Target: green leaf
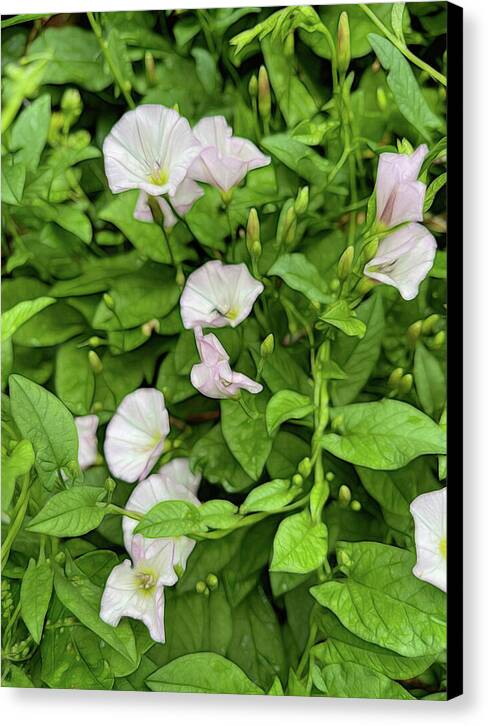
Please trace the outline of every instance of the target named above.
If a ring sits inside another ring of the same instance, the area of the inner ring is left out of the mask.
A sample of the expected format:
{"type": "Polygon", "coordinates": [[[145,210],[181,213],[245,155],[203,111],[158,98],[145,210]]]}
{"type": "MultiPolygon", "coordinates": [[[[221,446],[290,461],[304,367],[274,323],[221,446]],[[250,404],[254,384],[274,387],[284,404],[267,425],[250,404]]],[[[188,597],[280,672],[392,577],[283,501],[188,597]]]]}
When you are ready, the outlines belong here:
{"type": "Polygon", "coordinates": [[[191,463],[192,469],[202,472],[203,476],[212,484],[220,484],[228,492],[242,491],[249,488],[253,480],[244,470],[232,454],[223,437],[221,425],[217,424],[207,433],[199,438],[193,447],[191,457],[191,463]]]}
{"type": "Polygon", "coordinates": [[[26,169],[25,165],[21,163],[9,164],[5,161],[2,161],[1,168],[1,199],[3,203],[14,205],[21,205],[26,177],[26,169]]]}
{"type": "Polygon", "coordinates": [[[366,329],[366,325],[362,320],[357,318],[355,311],[350,309],[348,303],[344,300],[337,300],[329,305],[324,313],[320,314],[320,319],[323,323],[327,323],[339,329],[345,334],[349,336],[357,336],[361,338],[365,335],[366,329]]]}
{"type": "Polygon", "coordinates": [[[51,597],[53,585],[53,571],[51,565],[45,562],[40,562],[36,564],[35,560],[31,559],[22,580],[20,596],[21,612],[22,617],[34,641],[38,644],[40,644],[45,618],[51,597]]]}
{"type": "Polygon", "coordinates": [[[59,347],[56,356],[55,391],[58,396],[74,415],[81,416],[91,413],[91,408],[95,387],[95,377],[88,358],[88,348],[79,348],[76,343],[69,343],[59,347]]]}
{"type": "Polygon", "coordinates": [[[408,691],[399,684],[382,674],[363,665],[351,662],[328,665],[321,669],[315,666],[313,672],[313,681],[315,686],[329,697],[350,698],[364,698],[410,700],[416,700],[408,691]]]}
{"type": "MultiPolygon", "coordinates": [[[[273,353],[265,361],[262,373],[264,380],[272,393],[276,393],[284,389],[290,389],[310,396],[312,392],[312,387],[311,382],[306,372],[283,346],[276,344],[273,353]]],[[[258,351],[251,350],[257,366],[260,357],[258,351]]]]}
{"type": "Polygon", "coordinates": [[[388,71],[387,82],[393,94],[399,109],[405,117],[419,132],[427,140],[431,140],[431,131],[440,129],[442,125],[441,121],[431,110],[422,94],[410,65],[400,51],[387,39],[374,33],[368,34],[368,39],[382,66],[388,71]]]}
{"type": "Polygon", "coordinates": [[[253,397],[251,404],[257,406],[254,419],[244,411],[239,402],[230,399],[221,401],[222,432],[229,449],[247,474],[255,481],[260,477],[272,446],[272,440],[268,433],[264,415],[266,403],[266,397],[261,394],[253,397]]]}
{"type": "Polygon", "coordinates": [[[437,423],[409,404],[399,401],[383,400],[378,402],[360,403],[332,409],[332,417],[340,419],[343,432],[340,436],[334,433],[325,434],[322,439],[322,447],[339,458],[357,465],[383,470],[391,470],[400,468],[419,456],[426,454],[442,454],[446,452],[445,434],[437,423]]]}
{"type": "Polygon", "coordinates": [[[424,202],[424,206],[423,210],[424,214],[430,209],[434,201],[436,195],[443,187],[447,181],[447,173],[443,172],[436,177],[428,187],[426,191],[424,202]]]}
{"type": "Polygon", "coordinates": [[[68,490],[60,492],[52,497],[43,508],[30,522],[28,526],[29,531],[61,537],[76,537],[97,528],[103,519],[105,512],[105,506],[100,506],[101,501],[106,492],[103,487],[81,486],[75,486],[68,490]]]}
{"type": "Polygon", "coordinates": [[[433,586],[415,577],[412,572],[416,559],[415,555],[409,551],[379,543],[362,542],[358,543],[341,543],[337,548],[338,560],[341,564],[341,570],[347,575],[346,579],[327,582],[310,588],[312,595],[323,606],[330,609],[347,629],[360,638],[388,649],[407,657],[416,657],[439,654],[446,646],[446,631],[445,594],[433,586]]]}
{"type": "Polygon", "coordinates": [[[422,409],[430,416],[438,418],[444,406],[446,397],[446,385],[444,373],[441,365],[435,356],[426,349],[424,345],[418,343],[415,350],[414,367],[414,376],[415,386],[422,409]]]}
{"type": "Polygon", "coordinates": [[[316,267],[301,253],[282,254],[268,271],[267,275],[275,275],[281,277],[289,287],[302,293],[310,300],[314,302],[329,303],[331,299],[331,296],[324,281],[316,267]]]}
{"type": "Polygon", "coordinates": [[[39,312],[55,302],[55,299],[50,297],[41,297],[36,299],[22,301],[2,314],[2,330],[1,337],[2,343],[12,337],[19,328],[39,312]]]}
{"type": "Polygon", "coordinates": [[[275,394],[270,400],[266,409],[266,425],[271,436],[279,426],[286,421],[292,419],[301,419],[307,416],[314,410],[314,406],[309,397],[291,390],[282,390],[275,394]]]}
{"type": "Polygon", "coordinates": [[[269,512],[281,509],[292,501],[295,497],[298,489],[290,487],[290,479],[276,479],[254,488],[248,495],[243,503],[240,507],[240,513],[245,514],[252,512],[269,512]]]}
{"type": "Polygon", "coordinates": [[[78,435],[73,418],[66,407],[51,393],[37,384],[19,375],[12,375],[9,379],[12,415],[23,437],[31,441],[36,455],[36,469],[40,479],[48,489],[52,489],[64,468],[74,472],[78,471],[78,435]]]}
{"type": "Polygon", "coordinates": [[[23,163],[28,170],[35,171],[38,167],[42,152],[47,141],[51,114],[51,98],[49,94],[43,94],[27,106],[17,118],[12,128],[10,140],[10,149],[15,152],[15,159],[17,163],[23,163]]]}
{"type": "Polygon", "coordinates": [[[6,512],[10,505],[15,489],[15,484],[18,478],[28,474],[34,465],[35,459],[34,451],[31,443],[27,440],[22,440],[15,445],[13,449],[4,455],[2,453],[2,484],[1,491],[2,511],[6,512]]]}
{"type": "Polygon", "coordinates": [[[338,335],[334,343],[333,354],[335,360],[344,372],[343,380],[335,381],[331,387],[331,396],[335,405],[345,405],[351,403],[362,389],[369,378],[379,357],[384,330],[384,318],[382,298],[380,294],[373,294],[356,309],[357,316],[366,326],[366,332],[362,338],[347,336],[343,334],[338,335]]]}
{"type": "Polygon", "coordinates": [[[250,680],[242,670],[231,661],[218,654],[208,652],[206,653],[194,653],[177,658],[153,673],[146,681],[151,691],[175,692],[186,692],[232,694],[244,694],[263,695],[263,690],[250,680]]]}
{"type": "Polygon", "coordinates": [[[217,499],[204,502],[199,508],[199,513],[203,524],[207,527],[213,529],[226,529],[234,527],[240,519],[240,515],[237,514],[239,508],[230,501],[217,499]]]}
{"type": "Polygon", "coordinates": [[[327,528],[322,522],[314,523],[311,518],[310,514],[308,510],[286,517],[281,523],[276,534],[273,545],[273,556],[269,571],[278,572],[287,572],[299,574],[307,573],[320,567],[324,561],[327,551],[327,528]]]}
{"type": "Polygon", "coordinates": [[[324,186],[329,175],[333,167],[330,161],[322,157],[315,151],[305,144],[284,133],[266,137],[261,140],[261,146],[290,169],[309,182],[324,186]]]}
{"type": "Polygon", "coordinates": [[[202,522],[198,507],[191,502],[180,500],[164,501],[157,504],[149,510],[135,528],[135,532],[150,538],[169,537],[175,537],[206,530],[205,526],[202,522]]]}

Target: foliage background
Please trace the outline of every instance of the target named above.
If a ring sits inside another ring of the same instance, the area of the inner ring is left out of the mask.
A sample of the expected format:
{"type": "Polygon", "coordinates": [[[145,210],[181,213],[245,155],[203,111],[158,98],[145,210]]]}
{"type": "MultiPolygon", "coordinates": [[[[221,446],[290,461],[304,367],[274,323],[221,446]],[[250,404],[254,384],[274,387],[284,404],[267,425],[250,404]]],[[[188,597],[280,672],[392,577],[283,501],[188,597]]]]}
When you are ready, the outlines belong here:
{"type": "MultiPolygon", "coordinates": [[[[309,450],[307,435],[296,425],[286,424],[270,443],[265,474],[242,466],[248,452],[230,452],[214,403],[195,395],[187,377],[195,356],[191,336],[182,331],[177,309],[178,290],[170,258],[159,229],[132,220],[133,193],[113,197],[107,189],[100,149],[105,135],[127,107],[128,94],[139,103],[175,104],[193,123],[203,115],[223,113],[239,135],[255,139],[273,158],[273,166],[253,173],[235,194],[227,217],[218,194],[210,188],[188,216],[190,230],[175,228],[176,262],[187,272],[209,256],[229,254],[229,225],[237,238],[236,259],[248,260],[242,229],[251,205],[260,209],[263,248],[262,271],[269,269],[281,209],[305,183],[310,185],[310,207],[299,223],[292,246],[316,266],[328,290],[337,274],[337,262],[351,234],[351,202],[360,211],[356,220],[360,229],[373,186],[377,154],[403,137],[435,147],[445,130],[443,88],[416,68],[419,109],[398,83],[390,86],[367,37],[378,30],[358,7],[348,7],[352,44],[351,129],[355,147],[355,192],[347,164],[338,168],[344,145],[344,120],[335,109],[328,52],[313,34],[297,29],[276,38],[254,39],[237,55],[229,39],[265,20],[272,11],[259,9],[99,14],[95,21],[107,43],[105,56],[86,16],[60,16],[13,25],[2,33],[2,67],[4,71],[2,188],[5,265],[2,310],[7,311],[20,301],[51,296],[57,300],[22,326],[3,345],[4,388],[10,373],[19,374],[55,393],[74,416],[94,412],[106,423],[124,395],[141,385],[155,385],[164,391],[173,418],[186,423],[181,449],[205,475],[202,499],[225,497],[239,505],[253,481],[290,477],[309,450]],[[273,115],[269,134],[253,112],[247,81],[265,59],[273,90],[273,115]],[[79,88],[84,108],[70,126],[68,103],[61,100],[67,88],[79,88]],[[140,326],[156,317],[160,331],[147,339],[140,326]],[[95,373],[87,351],[97,350],[104,371],[95,373]],[[115,299],[117,316],[107,307],[103,292],[115,299]]],[[[270,690],[277,674],[289,694],[308,692],[298,663],[309,638],[310,587],[316,578],[267,572],[280,515],[220,540],[198,545],[178,586],[167,594],[167,645],[154,646],[138,623],[124,626],[114,648],[94,620],[80,618],[75,606],[79,591],[62,596],[63,584],[54,589],[39,646],[29,634],[20,615],[20,586],[30,562],[39,560],[40,537],[21,529],[16,534],[4,572],[4,612],[7,622],[7,684],[89,688],[147,689],[149,675],[181,655],[203,651],[219,652],[238,665],[259,689],[270,690]],[[218,574],[220,587],[206,598],[195,592],[195,583],[211,572],[218,574]]],[[[443,327],[445,199],[439,184],[426,219],[440,246],[434,271],[412,303],[401,302],[394,290],[375,291],[362,308],[369,336],[346,381],[333,383],[333,405],[375,400],[391,393],[387,378],[398,365],[413,373],[414,388],[396,395],[438,420],[444,406],[444,348],[433,341],[443,327]],[[408,326],[435,313],[442,316],[435,329],[413,346],[408,326]]],[[[379,542],[414,548],[408,504],[419,492],[439,487],[435,457],[421,457],[400,471],[371,475],[326,453],[325,467],[335,474],[325,515],[331,564],[336,562],[336,540],[379,542]],[[358,512],[338,506],[339,485],[348,484],[362,509],[358,512]]],[[[327,683],[314,678],[314,694],[436,698],[444,690],[443,654],[388,669],[387,658],[398,659],[399,651],[384,653],[358,642],[326,610],[319,627],[340,654],[326,657],[327,683]],[[366,663],[343,652],[354,647],[367,650],[366,663]]],[[[251,357],[268,331],[293,344],[278,348],[263,375],[270,394],[288,388],[307,391],[307,347],[300,336],[300,317],[311,315],[307,300],[289,288],[269,312],[268,329],[250,318],[242,337],[226,330],[225,344],[241,369],[254,373],[251,357]]],[[[65,554],[67,582],[83,590],[87,601],[95,604],[107,575],[121,553],[120,518],[108,518],[86,537],[47,543],[65,554]]],[[[28,486],[27,517],[34,515],[60,485],[33,465],[25,439],[30,439],[38,456],[38,432],[19,436],[4,399],[7,511],[28,486]]],[[[423,60],[442,71],[445,60],[445,6],[441,3],[409,4],[401,20],[405,40],[423,60]]],[[[65,423],[57,409],[45,412],[50,436],[68,448],[65,423]]],[[[337,341],[337,363],[347,367],[358,341],[342,337],[337,341]]],[[[341,7],[318,8],[322,20],[334,35],[341,7]]],[[[84,483],[102,487],[108,473],[102,465],[87,472],[84,483]]],[[[392,26],[391,5],[374,8],[387,27],[392,26]]],[[[132,487],[118,482],[115,499],[123,505],[132,487]]],[[[441,161],[430,169],[430,183],[445,170],[441,161]]]]}

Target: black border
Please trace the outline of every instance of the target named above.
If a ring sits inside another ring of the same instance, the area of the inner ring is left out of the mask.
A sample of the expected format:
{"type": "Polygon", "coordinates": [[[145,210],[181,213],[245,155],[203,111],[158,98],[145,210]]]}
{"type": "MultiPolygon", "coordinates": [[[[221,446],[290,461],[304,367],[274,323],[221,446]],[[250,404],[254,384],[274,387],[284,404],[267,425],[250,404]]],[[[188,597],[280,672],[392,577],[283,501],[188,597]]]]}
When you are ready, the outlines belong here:
{"type": "Polygon", "coordinates": [[[448,50],[447,71],[448,83],[447,106],[447,129],[448,171],[447,194],[448,223],[447,240],[448,276],[447,291],[448,309],[456,310],[456,314],[448,317],[448,427],[447,432],[448,466],[447,482],[452,481],[452,494],[447,497],[448,556],[447,561],[448,576],[447,619],[447,698],[451,699],[463,694],[463,489],[462,485],[463,467],[462,436],[463,382],[462,305],[462,268],[463,264],[462,239],[463,228],[462,205],[463,184],[462,180],[463,158],[463,8],[447,2],[447,46],[448,50]]]}

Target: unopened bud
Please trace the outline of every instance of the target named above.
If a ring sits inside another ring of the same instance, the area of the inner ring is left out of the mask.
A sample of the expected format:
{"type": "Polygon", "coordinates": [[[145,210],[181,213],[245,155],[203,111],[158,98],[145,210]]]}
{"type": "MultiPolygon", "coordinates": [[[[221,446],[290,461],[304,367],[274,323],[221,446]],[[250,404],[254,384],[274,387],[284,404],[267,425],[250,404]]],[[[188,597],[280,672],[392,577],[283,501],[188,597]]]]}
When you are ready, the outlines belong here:
{"type": "Polygon", "coordinates": [[[248,89],[250,97],[254,99],[257,98],[258,92],[258,81],[257,77],[254,73],[249,80],[248,89]]]}
{"type": "Polygon", "coordinates": [[[297,473],[293,475],[292,480],[292,484],[296,487],[301,487],[303,484],[303,480],[304,482],[302,475],[298,473],[297,473]]]}
{"type": "MultiPolygon", "coordinates": [[[[183,289],[185,285],[186,278],[181,266],[178,266],[177,273],[175,279],[177,286],[181,289],[183,289]]],[[[156,331],[159,332],[159,329],[156,331]]]]}
{"type": "Polygon", "coordinates": [[[411,390],[413,382],[413,378],[412,374],[405,374],[401,379],[398,385],[398,390],[400,394],[405,395],[411,390]]]}
{"type": "Polygon", "coordinates": [[[160,327],[159,320],[153,319],[143,324],[141,328],[142,332],[146,337],[150,337],[153,332],[159,333],[160,327]]]}
{"type": "Polygon", "coordinates": [[[339,290],[341,284],[339,279],[337,278],[333,278],[330,283],[330,288],[332,292],[335,292],[339,290]]]}
{"type": "Polygon", "coordinates": [[[206,583],[203,581],[198,581],[195,586],[195,589],[198,594],[203,594],[207,588],[206,583]]]}
{"type": "Polygon", "coordinates": [[[357,500],[352,500],[350,506],[351,510],[355,512],[359,512],[360,511],[362,507],[360,502],[357,500]]]}
{"type": "Polygon", "coordinates": [[[351,500],[351,493],[350,488],[346,485],[340,485],[338,496],[338,500],[341,506],[346,507],[348,506],[351,500]]]}
{"type": "Polygon", "coordinates": [[[376,91],[377,104],[378,104],[379,109],[383,112],[387,110],[388,106],[388,102],[387,97],[385,91],[383,87],[378,87],[376,91]]]}
{"type": "Polygon", "coordinates": [[[88,343],[92,348],[100,345],[104,343],[105,341],[101,338],[97,336],[91,336],[88,341],[88,343]]]}
{"type": "Polygon", "coordinates": [[[111,477],[107,477],[107,478],[104,485],[105,489],[109,494],[113,493],[116,487],[116,483],[111,477]]]}
{"type": "Polygon", "coordinates": [[[358,284],[356,288],[357,293],[362,296],[367,294],[377,283],[376,281],[370,278],[366,277],[362,277],[358,284]]]}
{"type": "Polygon", "coordinates": [[[260,224],[258,214],[256,208],[251,208],[248,217],[246,231],[246,242],[249,252],[251,252],[252,246],[256,241],[260,242],[260,224]]]}
{"type": "Polygon", "coordinates": [[[440,349],[444,345],[446,337],[445,331],[439,331],[434,337],[432,340],[431,345],[432,349],[440,349]]]}
{"type": "Polygon", "coordinates": [[[432,314],[425,319],[422,323],[422,334],[428,335],[433,333],[434,329],[441,317],[437,314],[432,314]]]}
{"type": "Polygon", "coordinates": [[[344,432],[344,417],[343,415],[339,415],[332,420],[331,425],[333,432],[341,434],[344,432]]]}
{"type": "Polygon", "coordinates": [[[354,247],[351,245],[346,248],[346,249],[341,256],[338,263],[337,270],[339,280],[344,281],[348,276],[351,272],[354,258],[354,247]]]}
{"type": "Polygon", "coordinates": [[[93,413],[98,413],[103,410],[103,406],[102,402],[98,401],[95,401],[92,405],[91,409],[93,413]]]}
{"type": "Polygon", "coordinates": [[[343,11],[340,16],[338,25],[337,44],[337,54],[338,68],[340,72],[345,73],[347,72],[351,59],[350,40],[350,31],[347,11],[343,11]]]}
{"type": "Polygon", "coordinates": [[[113,310],[115,306],[114,300],[112,296],[108,293],[104,293],[103,296],[103,300],[106,306],[111,310],[113,310]]]}
{"type": "Polygon", "coordinates": [[[312,470],[312,465],[311,461],[309,457],[304,457],[306,458],[302,459],[298,465],[298,472],[305,480],[309,476],[312,470]]]}
{"type": "Polygon", "coordinates": [[[258,104],[260,116],[264,119],[269,120],[271,113],[271,95],[268,74],[265,66],[261,66],[259,70],[258,81],[258,104]]]}
{"type": "Polygon", "coordinates": [[[332,482],[335,478],[335,474],[331,471],[328,471],[326,475],[326,479],[328,482],[332,482]]]}
{"type": "Polygon", "coordinates": [[[103,370],[103,364],[99,356],[93,349],[88,352],[88,360],[91,368],[95,374],[100,374],[103,370]]]}
{"type": "Polygon", "coordinates": [[[376,238],[368,242],[363,251],[363,256],[364,262],[367,262],[374,258],[377,252],[378,247],[380,239],[376,238]]]}
{"type": "Polygon", "coordinates": [[[208,585],[209,589],[213,591],[214,590],[218,587],[219,581],[217,576],[213,573],[209,573],[206,578],[206,584],[208,585]]]}
{"type": "Polygon", "coordinates": [[[262,358],[267,358],[273,354],[274,348],[274,335],[271,333],[262,341],[260,349],[260,353],[262,358]]]}
{"type": "Polygon", "coordinates": [[[337,553],[337,560],[339,565],[349,567],[352,563],[352,561],[348,554],[343,550],[339,550],[337,553]]]}
{"type": "Polygon", "coordinates": [[[156,81],[156,69],[155,64],[154,57],[150,51],[146,51],[144,58],[146,75],[147,80],[149,85],[151,86],[155,85],[156,81]]]}
{"type": "Polygon", "coordinates": [[[404,374],[403,368],[399,367],[394,369],[390,375],[388,380],[388,384],[390,388],[395,389],[398,385],[404,374]]]}
{"type": "Polygon", "coordinates": [[[397,143],[398,152],[402,154],[406,154],[409,155],[413,154],[414,149],[412,145],[408,139],[404,138],[400,141],[398,138],[397,143]]]}
{"type": "Polygon", "coordinates": [[[309,187],[305,186],[298,191],[295,201],[294,206],[295,211],[298,216],[303,215],[307,211],[309,203],[309,187]]]}
{"type": "Polygon", "coordinates": [[[68,88],[63,94],[61,101],[61,107],[64,117],[65,122],[68,127],[72,126],[78,119],[82,113],[83,107],[80,92],[74,88],[68,88]]]}
{"type": "Polygon", "coordinates": [[[62,551],[61,551],[56,554],[54,560],[55,558],[56,563],[60,564],[60,565],[64,564],[66,560],[66,556],[64,552],[62,551]]]}
{"type": "Polygon", "coordinates": [[[415,344],[420,336],[422,332],[422,321],[419,320],[414,323],[410,325],[407,331],[407,338],[411,344],[415,344]]]}
{"type": "Polygon", "coordinates": [[[257,239],[252,245],[250,252],[251,258],[256,261],[261,257],[262,252],[262,248],[261,244],[257,239]]]}

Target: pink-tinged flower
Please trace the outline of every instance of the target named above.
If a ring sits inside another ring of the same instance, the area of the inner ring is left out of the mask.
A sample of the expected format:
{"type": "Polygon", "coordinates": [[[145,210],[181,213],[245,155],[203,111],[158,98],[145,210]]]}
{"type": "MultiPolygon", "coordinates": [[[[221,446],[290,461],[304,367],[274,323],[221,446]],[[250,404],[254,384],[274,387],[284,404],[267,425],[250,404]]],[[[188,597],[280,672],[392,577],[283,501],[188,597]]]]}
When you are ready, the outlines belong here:
{"type": "Polygon", "coordinates": [[[410,509],[415,525],[415,538],[417,561],[412,573],[417,577],[432,584],[445,592],[447,587],[447,488],[443,489],[421,495],[415,498],[411,504],[410,509]]]}
{"type": "Polygon", "coordinates": [[[173,567],[173,546],[169,540],[163,547],[155,542],[144,550],[136,551],[135,547],[132,555],[134,564],[127,560],[116,566],[108,577],[101,601],[100,610],[100,618],[109,625],[117,626],[123,616],[140,620],[146,625],[153,640],[161,643],[165,643],[164,612],[164,586],[171,586],[178,580],[173,567]]]}
{"type": "Polygon", "coordinates": [[[253,143],[246,139],[232,136],[232,129],[227,123],[223,116],[204,117],[192,130],[202,146],[202,151],[193,164],[190,172],[192,177],[198,181],[205,182],[214,186],[224,191],[228,191],[239,183],[250,170],[268,165],[271,161],[270,157],[263,155],[253,143]]]}
{"type": "Polygon", "coordinates": [[[177,210],[188,210],[196,199],[203,193],[193,181],[187,178],[189,168],[202,149],[187,120],[179,115],[176,111],[160,105],[147,104],[127,112],[114,126],[104,141],[103,148],[106,174],[111,192],[117,193],[132,189],[141,189],[135,212],[136,218],[145,221],[151,221],[152,217],[148,202],[148,195],[156,197],[164,213],[170,216],[165,226],[172,226],[170,217],[174,218],[168,205],[161,197],[167,194],[177,210]]]}
{"type": "Polygon", "coordinates": [[[105,459],[112,475],[128,482],[144,479],[149,473],[157,461],[163,450],[165,439],[170,430],[168,413],[165,406],[164,395],[154,388],[142,388],[125,396],[107,427],[104,447],[105,459]]]}
{"type": "MultiPolygon", "coordinates": [[[[190,468],[188,459],[180,458],[172,461],[161,468],[158,473],[149,477],[137,485],[128,500],[125,506],[127,510],[144,514],[161,501],[180,500],[188,501],[198,506],[200,502],[195,495],[202,477],[198,474],[193,474],[190,468]]],[[[133,534],[138,521],[128,517],[123,517],[123,525],[124,545],[131,556],[135,547],[137,553],[158,542],[160,546],[166,546],[169,541],[174,546],[173,555],[173,565],[181,570],[185,569],[187,560],[195,545],[195,541],[185,536],[169,538],[148,539],[139,534],[133,534]]]]}
{"type": "Polygon", "coordinates": [[[75,417],[74,421],[77,429],[79,446],[78,451],[78,462],[81,469],[85,470],[96,463],[97,455],[97,438],[96,434],[99,421],[97,415],[86,415],[88,416],[75,417]]]}
{"type": "MultiPolygon", "coordinates": [[[[171,207],[164,197],[155,197],[164,217],[164,228],[172,228],[177,223],[177,218],[172,210],[174,210],[181,216],[185,215],[193,205],[204,193],[203,189],[194,181],[187,176],[176,190],[175,194],[171,198],[171,207]]],[[[134,213],[134,217],[140,221],[147,222],[153,221],[152,211],[148,202],[149,195],[145,192],[141,191],[137,201],[134,213]]]]}
{"type": "Polygon", "coordinates": [[[405,222],[412,222],[423,221],[423,208],[426,188],[425,184],[417,180],[423,162],[428,150],[427,145],[420,145],[412,155],[389,153],[380,154],[377,176],[376,187],[377,220],[388,227],[393,227],[405,222]]]}
{"type": "Polygon", "coordinates": [[[217,337],[213,334],[203,335],[201,328],[195,328],[195,338],[199,354],[202,362],[193,366],[191,372],[191,383],[201,394],[214,399],[222,399],[234,397],[239,393],[240,389],[244,389],[254,394],[259,393],[263,386],[243,374],[234,372],[229,365],[229,357],[217,337]]]}
{"type": "Polygon", "coordinates": [[[410,300],[416,297],[419,285],[425,278],[433,265],[436,249],[436,241],[426,228],[419,224],[412,223],[397,230],[383,239],[380,243],[375,257],[367,263],[364,269],[364,273],[367,277],[397,288],[404,300],[410,300]]]}
{"type": "Polygon", "coordinates": [[[264,288],[261,282],[252,277],[244,263],[236,264],[224,264],[219,260],[213,260],[206,263],[190,274],[186,282],[180,301],[181,315],[184,326],[188,329],[200,326],[221,327],[227,326],[236,327],[249,315],[256,299],[264,288]]]}

